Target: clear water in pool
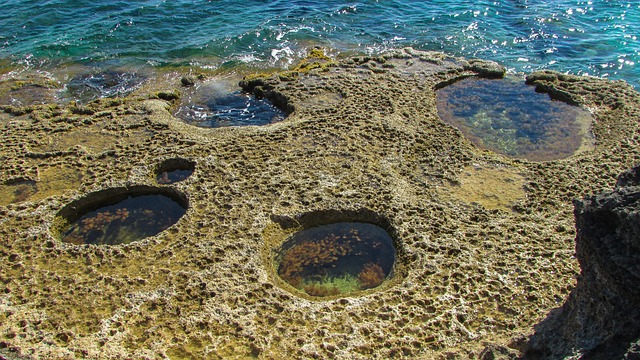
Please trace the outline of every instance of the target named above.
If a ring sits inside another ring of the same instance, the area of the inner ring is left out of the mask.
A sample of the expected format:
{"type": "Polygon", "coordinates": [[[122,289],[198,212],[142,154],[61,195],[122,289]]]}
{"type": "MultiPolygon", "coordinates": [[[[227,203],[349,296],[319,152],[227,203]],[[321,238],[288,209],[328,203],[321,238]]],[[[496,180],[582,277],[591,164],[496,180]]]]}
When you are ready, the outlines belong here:
{"type": "Polygon", "coordinates": [[[190,124],[201,127],[213,128],[233,126],[266,125],[283,120],[286,115],[282,110],[275,106],[268,99],[259,99],[252,95],[239,91],[237,86],[229,80],[207,82],[199,86],[190,94],[186,96],[175,114],[179,118],[190,124]]]}
{"type": "Polygon", "coordinates": [[[286,282],[309,295],[321,297],[348,293],[377,287],[385,281],[392,271],[395,260],[395,250],[392,239],[386,231],[380,227],[372,224],[352,222],[343,222],[306,229],[295,234],[285,242],[276,257],[278,275],[286,282]]]}
{"type": "Polygon", "coordinates": [[[470,78],[459,81],[437,91],[437,103],[438,113],[441,119],[457,128],[478,147],[486,149],[512,157],[540,161],[562,159],[591,148],[593,140],[589,129],[592,119],[591,113],[581,108],[559,101],[553,100],[546,94],[536,92],[534,87],[525,84],[523,80],[513,77],[502,79],[490,79],[470,78]]]}
{"type": "Polygon", "coordinates": [[[62,241],[75,244],[113,245],[130,243],[159,233],[177,222],[187,210],[168,196],[156,194],[130,197],[113,204],[106,205],[87,213],[71,223],[62,233],[62,241]]]}

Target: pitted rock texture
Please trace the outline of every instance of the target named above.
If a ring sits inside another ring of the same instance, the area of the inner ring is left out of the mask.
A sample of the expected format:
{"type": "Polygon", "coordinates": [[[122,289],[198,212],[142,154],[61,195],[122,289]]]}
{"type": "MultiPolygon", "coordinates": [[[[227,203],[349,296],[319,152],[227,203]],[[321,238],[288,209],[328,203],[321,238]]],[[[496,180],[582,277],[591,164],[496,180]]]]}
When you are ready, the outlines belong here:
{"type": "Polygon", "coordinates": [[[640,96],[627,84],[547,72],[529,75],[530,82],[594,111],[597,149],[559,161],[541,163],[512,159],[476,148],[455,129],[438,119],[434,90],[463,76],[495,76],[505,71],[493,63],[469,61],[440,54],[405,50],[377,58],[353,58],[306,67],[302,70],[245,80],[246,88],[278,101],[291,114],[283,122],[263,127],[204,129],[186,125],[171,115],[172,99],[157,96],[159,92],[177,94],[183,74],[175,74],[174,88],[150,89],[152,82],[124,99],[101,99],[87,104],[6,106],[0,116],[0,185],[3,191],[21,181],[35,182],[35,193],[26,192],[0,207],[0,355],[43,359],[198,358],[346,358],[353,359],[414,358],[437,359],[515,356],[525,349],[525,339],[550,310],[562,305],[574,286],[579,267],[574,257],[574,224],[572,200],[613,187],[618,174],[639,160],[640,96]],[[383,226],[395,239],[398,257],[394,278],[378,288],[347,296],[318,300],[295,291],[278,280],[272,259],[274,249],[299,228],[329,221],[367,221],[383,226]],[[187,196],[190,209],[168,230],[138,242],[110,247],[65,244],[52,234],[57,212],[69,203],[102,189],[133,186],[158,186],[155,178],[158,165],[176,157],[195,163],[194,172],[188,179],[169,185],[187,196]],[[509,191],[509,202],[488,208],[461,193],[470,167],[517,176],[524,191],[509,191]],[[61,170],[74,176],[71,182],[47,184],[61,170]]]}
{"type": "Polygon", "coordinates": [[[529,358],[562,358],[579,355],[586,358],[607,359],[637,358],[640,338],[640,290],[637,286],[640,280],[640,196],[640,166],[621,174],[615,190],[575,202],[575,212],[577,228],[576,251],[581,270],[577,286],[572,292],[566,304],[538,326],[528,353],[529,358]]]}

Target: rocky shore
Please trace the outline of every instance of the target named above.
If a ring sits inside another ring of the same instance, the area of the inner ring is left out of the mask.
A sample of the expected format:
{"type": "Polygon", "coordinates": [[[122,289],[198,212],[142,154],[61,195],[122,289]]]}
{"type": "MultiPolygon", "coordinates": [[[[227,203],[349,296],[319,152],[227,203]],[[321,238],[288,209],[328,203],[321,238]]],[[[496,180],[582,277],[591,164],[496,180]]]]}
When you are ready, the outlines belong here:
{"type": "MultiPolygon", "coordinates": [[[[635,314],[620,315],[638,299],[633,286],[637,241],[636,211],[627,217],[610,205],[602,232],[592,202],[609,204],[606,196],[590,197],[615,188],[619,174],[640,162],[640,95],[627,83],[544,71],[527,75],[526,82],[554,98],[589,109],[595,119],[591,127],[596,147],[562,160],[539,162],[511,158],[478,148],[437,116],[436,90],[467,76],[502,77],[505,71],[498,64],[406,49],[375,58],[359,57],[336,61],[315,53],[291,71],[245,77],[241,84],[245,90],[267,98],[289,114],[284,121],[260,127],[200,128],[186,124],[172,115],[183,93],[205,79],[175,74],[122,98],[102,99],[87,103],[56,103],[50,93],[57,85],[39,78],[16,79],[0,83],[0,98],[13,91],[42,92],[38,105],[8,104],[0,106],[0,260],[0,357],[41,359],[334,358],[364,359],[409,358],[436,359],[542,357],[622,353],[616,344],[637,342],[635,327],[625,327],[635,314]],[[395,241],[397,258],[392,277],[379,287],[344,296],[315,298],[295,290],[275,274],[274,252],[296,230],[339,221],[369,222],[385,228],[395,241]],[[137,242],[116,246],[78,245],[60,242],[58,214],[68,205],[101,191],[130,188],[179,194],[189,203],[185,216],[164,232],[137,242]],[[192,176],[170,185],[157,183],[158,171],[168,162],[195,164],[192,176]],[[608,226],[616,215],[631,227],[622,234],[608,226]],[[614,233],[625,240],[620,243],[598,241],[614,233]],[[584,300],[595,295],[605,298],[605,304],[584,300]]],[[[625,199],[638,188],[626,175],[612,196],[625,199]]]]}
{"type": "Polygon", "coordinates": [[[640,314],[638,307],[640,296],[637,286],[640,274],[638,267],[640,252],[640,167],[635,167],[621,175],[613,191],[600,194],[575,202],[575,214],[578,232],[576,242],[576,254],[581,266],[581,273],[577,285],[562,308],[553,310],[545,320],[538,325],[527,353],[528,358],[562,358],[578,352],[591,359],[633,359],[640,356],[640,314]]]}

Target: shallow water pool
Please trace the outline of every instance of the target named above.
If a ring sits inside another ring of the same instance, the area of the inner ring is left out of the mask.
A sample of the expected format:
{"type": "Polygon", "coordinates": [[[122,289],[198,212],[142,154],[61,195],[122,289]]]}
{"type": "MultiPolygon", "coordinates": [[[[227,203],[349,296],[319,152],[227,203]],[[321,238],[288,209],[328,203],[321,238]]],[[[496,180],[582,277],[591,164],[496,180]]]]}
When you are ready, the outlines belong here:
{"type": "Polygon", "coordinates": [[[391,273],[395,260],[395,250],[392,239],[384,229],[373,224],[352,222],[343,222],[315,227],[300,231],[287,240],[277,254],[278,276],[297,289],[310,295],[319,297],[343,294],[377,287],[383,283],[391,273]]]}
{"type": "Polygon", "coordinates": [[[186,209],[168,196],[156,194],[129,197],[114,204],[106,205],[85,214],[73,222],[62,231],[62,241],[67,243],[80,244],[113,245],[130,243],[160,233],[178,221],[185,214],[186,209]]]}
{"type": "Polygon", "coordinates": [[[556,160],[569,157],[579,152],[591,149],[594,144],[589,128],[593,118],[587,110],[559,101],[553,100],[546,94],[536,92],[534,87],[525,84],[523,80],[513,77],[502,79],[484,79],[475,77],[462,80],[437,91],[437,104],[438,114],[442,120],[456,127],[476,146],[515,158],[521,158],[536,161],[556,160]]]}

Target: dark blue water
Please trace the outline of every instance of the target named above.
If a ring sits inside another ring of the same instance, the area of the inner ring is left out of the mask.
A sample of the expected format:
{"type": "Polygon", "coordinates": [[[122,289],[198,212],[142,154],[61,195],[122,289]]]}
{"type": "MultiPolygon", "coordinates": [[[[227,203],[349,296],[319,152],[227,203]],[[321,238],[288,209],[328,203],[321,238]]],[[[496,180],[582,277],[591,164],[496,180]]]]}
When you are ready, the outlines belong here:
{"type": "Polygon", "coordinates": [[[156,179],[159,184],[171,184],[182,181],[186,180],[193,172],[193,170],[181,170],[177,170],[169,171],[165,171],[157,175],[156,179]]]}
{"type": "Polygon", "coordinates": [[[98,0],[6,0],[0,3],[0,72],[24,68],[51,69],[78,63],[103,66],[116,64],[127,67],[190,66],[212,68],[245,66],[262,68],[287,66],[304,54],[308,46],[321,45],[334,49],[334,54],[377,53],[388,49],[409,46],[425,50],[439,50],[455,55],[496,60],[514,71],[530,71],[538,69],[553,69],[576,74],[586,74],[626,80],[635,86],[639,86],[640,28],[640,2],[627,0],[578,0],[532,1],[522,0],[455,2],[447,0],[425,1],[394,0],[384,1],[237,1],[134,0],[126,1],[98,0]]]}

